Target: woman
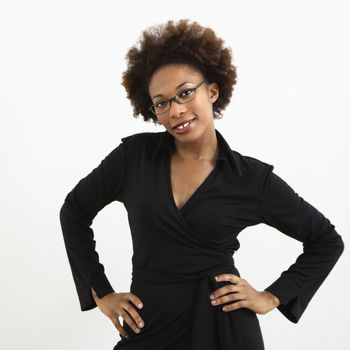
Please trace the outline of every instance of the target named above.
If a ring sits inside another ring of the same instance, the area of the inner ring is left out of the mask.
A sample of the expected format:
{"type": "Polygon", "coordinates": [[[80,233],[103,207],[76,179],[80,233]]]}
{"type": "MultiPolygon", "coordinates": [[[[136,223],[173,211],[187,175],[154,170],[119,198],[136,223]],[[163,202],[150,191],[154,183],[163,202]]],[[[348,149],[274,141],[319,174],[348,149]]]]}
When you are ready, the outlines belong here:
{"type": "Polygon", "coordinates": [[[342,253],[345,245],[332,223],[320,212],[296,193],[286,182],[273,172],[274,166],[232,150],[222,135],[214,126],[214,119],[218,119],[229,102],[236,79],[236,69],[231,63],[231,50],[222,46],[223,42],[212,30],[186,20],[181,20],[177,23],[171,21],[144,31],[140,47],[133,46],[128,53],[128,66],[123,75],[123,84],[134,108],[134,116],[141,114],[145,119],[163,125],[166,131],[153,133],[146,132],[129,135],[68,193],[60,212],[60,217],[64,240],[82,311],[89,310],[97,306],[112,321],[122,338],[113,349],[175,349],[212,350],[216,349],[255,350],[265,349],[257,314],[265,314],[276,308],[292,322],[297,323],[315,293],[330,272],[342,253]],[[295,263],[264,291],[258,291],[239,275],[232,256],[239,248],[238,235],[245,227],[264,223],[303,243],[304,250],[295,263]],[[115,292],[108,280],[95,248],[91,226],[93,219],[102,208],[116,200],[122,202],[127,210],[133,244],[131,292],[115,292]],[[119,315],[123,320],[123,326],[118,320],[119,315]]]}

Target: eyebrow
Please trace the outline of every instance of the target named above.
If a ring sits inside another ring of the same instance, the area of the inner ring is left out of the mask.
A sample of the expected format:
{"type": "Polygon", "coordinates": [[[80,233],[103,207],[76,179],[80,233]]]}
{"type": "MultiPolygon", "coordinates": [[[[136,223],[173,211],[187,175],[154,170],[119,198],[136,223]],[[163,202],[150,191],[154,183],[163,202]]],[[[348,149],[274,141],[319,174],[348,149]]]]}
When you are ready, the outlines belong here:
{"type": "MultiPolygon", "coordinates": [[[[190,81],[187,81],[183,82],[178,85],[177,85],[175,89],[177,90],[178,89],[185,84],[189,82],[190,81]]],[[[156,94],[158,95],[154,95],[152,99],[154,99],[156,97],[164,96],[161,94],[156,94]]]]}

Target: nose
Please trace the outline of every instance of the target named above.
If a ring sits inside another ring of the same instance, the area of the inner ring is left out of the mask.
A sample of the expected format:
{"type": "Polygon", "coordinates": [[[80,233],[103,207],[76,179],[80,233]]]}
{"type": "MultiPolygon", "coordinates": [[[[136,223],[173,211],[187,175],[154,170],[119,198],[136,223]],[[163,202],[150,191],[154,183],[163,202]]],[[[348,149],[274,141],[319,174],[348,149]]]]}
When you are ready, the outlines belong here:
{"type": "Polygon", "coordinates": [[[184,113],[187,111],[187,110],[184,104],[180,104],[173,100],[170,107],[169,111],[169,115],[172,119],[174,116],[175,118],[179,117],[184,113]]]}

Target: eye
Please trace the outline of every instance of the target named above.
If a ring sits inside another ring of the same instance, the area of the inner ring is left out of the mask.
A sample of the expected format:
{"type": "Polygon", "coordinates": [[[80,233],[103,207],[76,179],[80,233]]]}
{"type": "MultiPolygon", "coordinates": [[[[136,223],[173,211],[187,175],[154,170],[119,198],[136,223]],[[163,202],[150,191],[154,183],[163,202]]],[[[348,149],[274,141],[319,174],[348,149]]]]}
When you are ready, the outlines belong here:
{"type": "Polygon", "coordinates": [[[191,94],[194,90],[193,88],[188,88],[190,89],[186,89],[182,91],[179,93],[179,97],[185,97],[191,94]]]}
{"type": "Polygon", "coordinates": [[[155,107],[160,108],[165,107],[167,105],[168,101],[166,100],[162,100],[160,101],[159,101],[155,103],[155,107]]]}

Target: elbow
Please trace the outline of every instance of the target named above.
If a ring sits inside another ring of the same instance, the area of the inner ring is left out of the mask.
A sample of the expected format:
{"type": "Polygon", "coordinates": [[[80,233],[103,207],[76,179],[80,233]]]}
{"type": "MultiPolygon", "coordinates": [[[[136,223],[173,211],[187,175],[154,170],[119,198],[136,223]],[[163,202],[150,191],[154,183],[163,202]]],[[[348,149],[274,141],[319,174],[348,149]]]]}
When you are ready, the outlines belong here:
{"type": "Polygon", "coordinates": [[[62,223],[63,223],[65,219],[66,209],[66,203],[64,202],[61,206],[59,212],[59,219],[62,225],[62,223]]]}
{"type": "Polygon", "coordinates": [[[59,214],[59,220],[61,227],[63,235],[64,237],[67,231],[67,223],[68,219],[67,212],[67,208],[65,203],[62,203],[64,204],[60,207],[59,214]]]}
{"type": "Polygon", "coordinates": [[[332,241],[332,244],[330,245],[331,249],[330,251],[331,251],[336,261],[338,260],[343,253],[344,249],[345,249],[345,245],[341,235],[340,235],[334,230],[335,235],[332,241]]]}
{"type": "Polygon", "coordinates": [[[61,205],[59,212],[59,219],[64,236],[69,230],[68,229],[76,220],[76,216],[71,207],[67,201],[63,201],[65,202],[61,205]]]}
{"type": "Polygon", "coordinates": [[[333,258],[337,260],[342,254],[345,248],[345,245],[341,235],[334,229],[329,231],[325,237],[316,242],[303,242],[304,248],[304,252],[316,253],[320,253],[329,256],[329,258],[333,260],[333,258]]]}
{"type": "Polygon", "coordinates": [[[345,245],[343,240],[341,236],[339,235],[338,249],[338,253],[339,257],[341,256],[345,248],[345,245]]]}
{"type": "Polygon", "coordinates": [[[340,257],[342,254],[345,248],[345,245],[341,235],[334,229],[333,228],[333,232],[335,236],[334,240],[334,244],[333,245],[338,257],[340,257]]]}

